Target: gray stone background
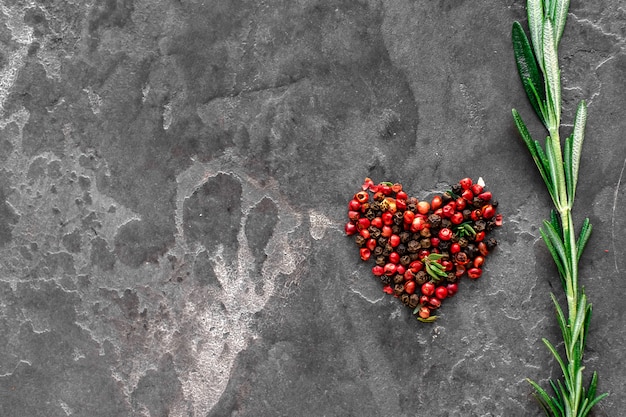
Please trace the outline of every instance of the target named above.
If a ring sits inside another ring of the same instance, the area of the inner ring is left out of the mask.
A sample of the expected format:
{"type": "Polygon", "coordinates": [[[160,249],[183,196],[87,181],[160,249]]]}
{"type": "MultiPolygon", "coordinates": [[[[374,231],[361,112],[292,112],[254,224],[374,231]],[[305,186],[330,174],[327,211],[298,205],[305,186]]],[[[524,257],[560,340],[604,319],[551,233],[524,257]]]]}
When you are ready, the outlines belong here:
{"type": "MultiPolygon", "coordinates": [[[[536,228],[549,213],[549,198],[514,127],[509,110],[517,107],[538,139],[545,134],[531,112],[516,73],[510,43],[511,22],[525,19],[524,1],[405,0],[375,1],[1,0],[0,8],[0,416],[540,416],[525,377],[543,381],[560,373],[540,339],[560,340],[549,293],[561,291],[558,277],[536,228]],[[417,322],[406,308],[383,292],[343,230],[348,200],[366,177],[401,182],[409,193],[422,198],[465,176],[483,177],[499,201],[506,224],[494,233],[500,243],[479,281],[463,281],[458,296],[445,302],[439,320],[430,326],[417,322]]],[[[595,232],[582,261],[582,279],[595,311],[586,355],[587,369],[600,371],[600,390],[612,393],[596,410],[595,416],[620,416],[626,410],[624,357],[626,177],[626,117],[626,4],[623,0],[573,1],[560,52],[564,90],[564,133],[579,99],[588,99],[589,115],[575,217],[590,216],[595,232]]]]}

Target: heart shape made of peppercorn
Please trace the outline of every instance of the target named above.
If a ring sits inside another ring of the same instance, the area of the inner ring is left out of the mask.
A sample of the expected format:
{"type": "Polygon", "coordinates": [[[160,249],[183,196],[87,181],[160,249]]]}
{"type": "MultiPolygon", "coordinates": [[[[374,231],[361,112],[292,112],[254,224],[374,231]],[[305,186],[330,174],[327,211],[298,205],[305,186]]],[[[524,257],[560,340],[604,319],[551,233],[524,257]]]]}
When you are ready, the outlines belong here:
{"type": "Polygon", "coordinates": [[[444,193],[435,195],[428,201],[408,196],[401,184],[386,182],[375,184],[370,178],[366,178],[360,191],[353,196],[348,205],[348,221],[345,226],[347,236],[354,236],[362,261],[375,261],[371,272],[383,283],[383,291],[399,299],[402,303],[410,308],[420,321],[431,322],[437,318],[433,313],[445,299],[457,293],[459,280],[465,276],[474,280],[480,278],[486,257],[497,246],[497,241],[487,236],[493,229],[502,225],[502,215],[497,213],[497,203],[481,178],[475,184],[471,178],[464,178],[444,193]]]}

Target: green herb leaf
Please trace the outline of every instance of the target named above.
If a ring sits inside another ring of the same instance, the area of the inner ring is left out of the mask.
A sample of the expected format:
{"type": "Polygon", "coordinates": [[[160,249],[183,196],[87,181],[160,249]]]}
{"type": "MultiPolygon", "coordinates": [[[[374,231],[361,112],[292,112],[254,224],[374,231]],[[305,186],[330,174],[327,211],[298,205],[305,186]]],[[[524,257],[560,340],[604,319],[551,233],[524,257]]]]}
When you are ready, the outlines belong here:
{"type": "Polygon", "coordinates": [[[528,383],[534,388],[537,394],[536,397],[543,409],[546,415],[555,417],[563,415],[559,412],[559,408],[554,404],[554,400],[547,393],[544,389],[535,382],[527,378],[528,383]]]}
{"type": "Polygon", "coordinates": [[[565,139],[564,150],[563,156],[564,160],[564,172],[565,176],[566,188],[568,199],[568,203],[570,207],[573,205],[575,189],[575,180],[573,179],[572,164],[572,156],[573,136],[571,135],[565,139]]]}
{"type": "Polygon", "coordinates": [[[557,315],[557,321],[561,330],[563,337],[565,345],[570,345],[571,343],[570,333],[566,318],[561,307],[557,300],[555,295],[551,293],[551,297],[556,309],[557,315]]]}
{"type": "Polygon", "coordinates": [[[580,160],[582,152],[582,146],[584,138],[584,133],[587,115],[586,105],[585,101],[581,101],[578,106],[572,134],[572,162],[571,162],[573,186],[573,191],[571,197],[572,201],[573,201],[577,183],[580,160]]]}
{"type": "Polygon", "coordinates": [[[548,94],[549,99],[553,113],[552,125],[550,128],[558,127],[560,123],[561,103],[560,72],[559,68],[553,29],[552,25],[549,19],[545,19],[543,27],[543,70],[546,77],[548,94]]]}
{"type": "Polygon", "coordinates": [[[542,52],[543,42],[542,40],[543,36],[543,5],[541,0],[528,0],[527,5],[527,9],[528,21],[532,43],[538,62],[543,70],[543,50],[542,52]]]}
{"type": "Polygon", "coordinates": [[[543,80],[537,66],[537,61],[524,31],[519,22],[514,22],[512,29],[512,39],[515,58],[519,75],[530,103],[541,120],[545,125],[545,118],[542,103],[545,99],[545,95],[539,95],[538,88],[543,85],[543,80]]]}
{"type": "Polygon", "coordinates": [[[589,220],[589,218],[585,218],[581,227],[581,230],[578,239],[576,243],[577,249],[577,260],[579,260],[589,239],[591,235],[592,230],[592,226],[589,220]]]}
{"type": "Polygon", "coordinates": [[[555,39],[557,47],[560,42],[561,37],[565,27],[570,0],[560,0],[558,1],[554,1],[555,5],[555,10],[553,18],[554,26],[555,39]]]}
{"type": "Polygon", "coordinates": [[[512,112],[514,121],[520,134],[530,153],[551,196],[554,196],[554,188],[550,180],[551,176],[549,172],[549,168],[546,162],[545,154],[540,144],[532,139],[521,117],[517,111],[513,108],[512,112]]]}

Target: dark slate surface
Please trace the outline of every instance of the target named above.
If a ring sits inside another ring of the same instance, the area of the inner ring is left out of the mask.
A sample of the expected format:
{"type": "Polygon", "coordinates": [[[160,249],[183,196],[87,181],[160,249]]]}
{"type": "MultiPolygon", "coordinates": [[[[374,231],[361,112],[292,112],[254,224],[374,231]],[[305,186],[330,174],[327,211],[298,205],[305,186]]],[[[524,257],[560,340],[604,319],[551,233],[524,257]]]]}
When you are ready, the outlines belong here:
{"type": "MultiPolygon", "coordinates": [[[[530,112],[515,71],[510,44],[510,25],[524,18],[523,1],[443,0],[353,1],[66,1],[4,0],[0,13],[0,416],[112,416],[539,416],[526,377],[544,381],[559,374],[540,338],[558,339],[549,293],[560,286],[536,227],[549,211],[548,197],[511,121],[510,108],[517,107],[538,137],[545,135],[530,112]],[[410,194],[423,197],[465,176],[483,177],[499,200],[506,225],[495,233],[500,242],[480,281],[462,282],[460,294],[445,303],[437,323],[425,326],[382,290],[343,233],[347,202],[365,177],[402,182],[410,194]]],[[[600,390],[611,392],[594,416],[619,416],[626,410],[624,356],[625,226],[626,106],[626,6],[621,0],[592,2],[573,1],[561,51],[565,123],[580,98],[589,100],[589,121],[576,208],[577,220],[589,215],[595,228],[580,271],[595,312],[587,353],[587,368],[600,371],[600,390]]]]}

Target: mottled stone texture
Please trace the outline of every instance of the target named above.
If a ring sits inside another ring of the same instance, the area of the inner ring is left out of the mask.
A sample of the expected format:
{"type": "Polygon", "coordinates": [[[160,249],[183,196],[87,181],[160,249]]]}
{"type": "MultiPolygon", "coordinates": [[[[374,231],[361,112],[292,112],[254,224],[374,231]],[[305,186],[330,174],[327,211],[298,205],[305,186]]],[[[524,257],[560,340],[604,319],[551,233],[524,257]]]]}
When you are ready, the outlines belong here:
{"type": "MultiPolygon", "coordinates": [[[[516,106],[537,138],[544,135],[525,98],[515,70],[510,43],[511,22],[525,20],[524,3],[450,0],[342,1],[6,0],[0,3],[0,394],[0,415],[16,417],[97,416],[482,416],[540,416],[525,378],[559,377],[558,367],[541,343],[542,336],[559,341],[549,293],[561,285],[536,228],[549,211],[549,199],[512,123],[510,109],[516,106]],[[347,202],[365,177],[402,182],[409,193],[423,197],[464,176],[483,177],[498,197],[506,225],[495,233],[500,242],[480,281],[460,283],[460,294],[445,303],[438,322],[425,326],[382,290],[343,233],[347,202]]],[[[573,2],[561,48],[565,133],[578,100],[588,99],[589,117],[575,216],[590,216],[595,231],[583,259],[581,276],[595,310],[587,351],[587,369],[600,371],[600,389],[612,394],[597,407],[596,416],[619,416],[626,410],[624,352],[626,212],[626,117],[626,7],[622,1],[573,2]]]]}

